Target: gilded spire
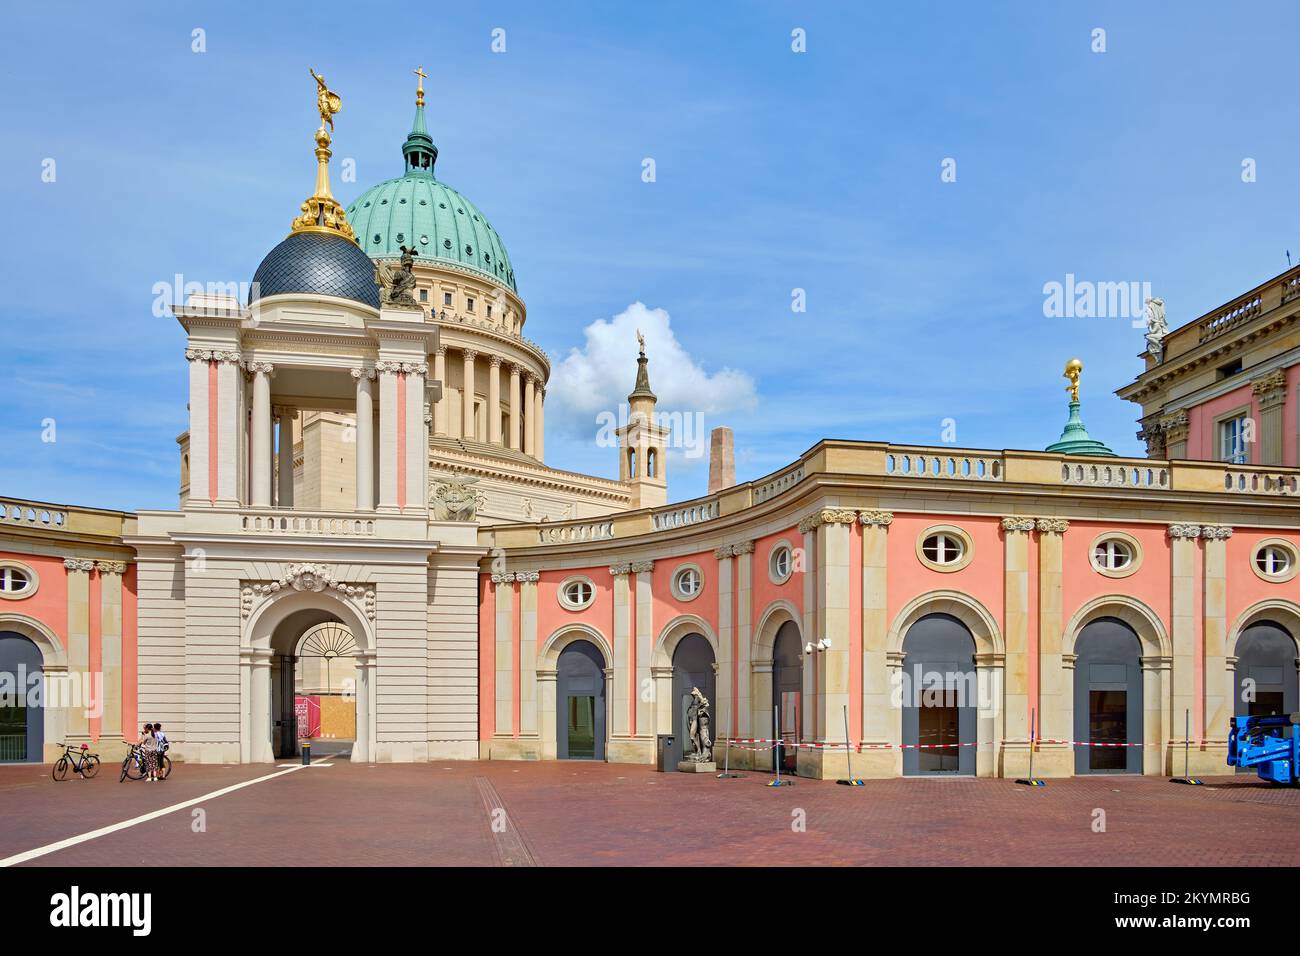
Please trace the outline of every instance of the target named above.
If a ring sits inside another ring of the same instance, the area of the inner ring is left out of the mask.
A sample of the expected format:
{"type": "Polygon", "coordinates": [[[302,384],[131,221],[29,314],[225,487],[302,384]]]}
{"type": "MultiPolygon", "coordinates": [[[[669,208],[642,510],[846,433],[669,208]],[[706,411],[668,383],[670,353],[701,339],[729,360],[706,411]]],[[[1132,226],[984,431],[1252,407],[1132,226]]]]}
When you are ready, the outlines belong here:
{"type": "Polygon", "coordinates": [[[1079,385],[1083,364],[1078,358],[1072,358],[1065,366],[1064,376],[1071,382],[1066,389],[1070,394],[1069,413],[1067,422],[1059,439],[1047,447],[1046,451],[1066,454],[1114,457],[1115,453],[1102,442],[1092,438],[1088,433],[1080,414],[1079,385]]]}
{"type": "Polygon", "coordinates": [[[416,96],[416,113],[412,128],[402,148],[406,166],[406,176],[432,177],[434,168],[438,155],[438,150],[426,128],[423,80],[429,75],[419,66],[413,73],[418,77],[416,96]]]}
{"type": "Polygon", "coordinates": [[[417,107],[424,107],[424,102],[423,79],[429,76],[422,69],[422,67],[417,67],[412,73],[418,76],[418,81],[416,100],[417,107]]]}
{"type": "Polygon", "coordinates": [[[1077,358],[1073,358],[1067,362],[1063,376],[1067,378],[1071,384],[1065,389],[1071,393],[1071,399],[1074,403],[1079,401],[1079,386],[1083,363],[1077,358]]]}
{"type": "Polygon", "coordinates": [[[317,166],[317,173],[314,193],[301,204],[301,214],[294,219],[290,233],[315,232],[339,235],[355,242],[353,228],[348,224],[343,207],[332,197],[329,182],[329,160],[332,154],[330,147],[333,128],[333,116],[341,110],[341,99],[338,94],[328,88],[323,77],[310,70],[317,84],[317,102],[321,123],[315,134],[317,166]]]}

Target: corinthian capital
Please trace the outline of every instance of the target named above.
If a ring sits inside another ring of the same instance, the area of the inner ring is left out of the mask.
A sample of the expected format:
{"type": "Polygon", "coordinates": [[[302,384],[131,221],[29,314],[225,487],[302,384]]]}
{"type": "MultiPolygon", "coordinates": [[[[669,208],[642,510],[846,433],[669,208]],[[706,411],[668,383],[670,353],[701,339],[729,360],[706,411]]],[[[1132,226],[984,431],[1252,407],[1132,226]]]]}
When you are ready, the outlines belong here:
{"type": "Polygon", "coordinates": [[[1180,524],[1173,524],[1168,527],[1168,534],[1171,539],[1195,539],[1201,536],[1202,530],[1199,525],[1178,523],[1180,524]]]}
{"type": "Polygon", "coordinates": [[[1019,532],[1026,533],[1034,530],[1036,524],[1035,519],[1024,517],[1004,517],[1001,521],[1001,526],[1003,531],[1008,533],[1019,532]]]}
{"type": "Polygon", "coordinates": [[[1054,518],[1037,519],[1036,526],[1040,534],[1063,534],[1069,529],[1069,523],[1066,519],[1054,518]]]}
{"type": "Polygon", "coordinates": [[[1233,528],[1229,526],[1204,526],[1201,530],[1201,538],[1207,540],[1226,540],[1232,536],[1233,532],[1233,528]]]}

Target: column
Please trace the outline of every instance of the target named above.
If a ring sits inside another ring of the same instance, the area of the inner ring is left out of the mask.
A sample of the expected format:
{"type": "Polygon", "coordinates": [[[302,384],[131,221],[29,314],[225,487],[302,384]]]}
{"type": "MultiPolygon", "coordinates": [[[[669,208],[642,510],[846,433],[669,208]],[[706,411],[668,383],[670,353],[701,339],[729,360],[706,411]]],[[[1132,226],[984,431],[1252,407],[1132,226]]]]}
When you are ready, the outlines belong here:
{"type": "MultiPolygon", "coordinates": [[[[241,385],[240,353],[236,352],[215,353],[215,388],[211,388],[214,379],[210,376],[210,432],[215,432],[217,438],[209,444],[216,463],[216,504],[235,508],[241,504],[238,486],[242,423],[238,410],[241,385]]],[[[269,394],[268,390],[267,413],[269,422],[269,394]]]]}
{"type": "Polygon", "coordinates": [[[294,505],[294,421],[296,417],[296,409],[285,407],[280,409],[279,426],[278,470],[279,474],[277,504],[279,508],[292,509],[294,505]]]}
{"type": "Polygon", "coordinates": [[[446,436],[448,432],[448,397],[446,362],[446,345],[439,344],[436,349],[434,360],[434,379],[442,385],[442,390],[433,410],[434,418],[433,424],[434,434],[438,436],[446,436]]]}
{"type": "Polygon", "coordinates": [[[535,423],[534,438],[535,458],[541,462],[544,458],[544,413],[543,409],[544,401],[545,387],[539,379],[536,386],[535,401],[533,415],[535,423]]]}
{"type": "Polygon", "coordinates": [[[1280,466],[1284,463],[1285,428],[1284,411],[1286,396],[1286,373],[1284,369],[1279,369],[1251,382],[1253,393],[1259,409],[1259,423],[1258,430],[1259,446],[1258,455],[1251,455],[1253,463],[1265,465],[1280,466]]]}
{"type": "Polygon", "coordinates": [[[474,433],[474,405],[475,383],[474,371],[477,352],[473,350],[463,350],[462,421],[462,439],[471,440],[477,437],[474,433]]]}
{"type": "Polygon", "coordinates": [[[66,711],[66,735],[68,742],[90,742],[90,732],[88,706],[90,702],[93,677],[90,672],[90,617],[89,610],[90,588],[90,573],[94,566],[94,560],[78,558],[65,558],[64,563],[67,574],[67,651],[69,683],[64,688],[68,693],[60,703],[66,711]]]}
{"type": "MultiPolygon", "coordinates": [[[[802,544],[805,557],[805,572],[803,580],[803,613],[799,631],[805,644],[817,641],[817,578],[818,572],[817,531],[821,521],[820,514],[815,514],[799,523],[798,529],[803,538],[802,544]]],[[[801,691],[799,742],[816,739],[816,709],[814,705],[814,694],[816,662],[806,655],[803,669],[803,683],[801,691]]],[[[784,726],[785,716],[782,715],[782,731],[793,733],[796,729],[784,726]]]]}
{"type": "MultiPolygon", "coordinates": [[[[1197,561],[1198,557],[1196,542],[1201,530],[1198,525],[1176,524],[1168,527],[1171,544],[1171,640],[1173,651],[1171,666],[1171,687],[1170,743],[1182,742],[1186,711],[1192,710],[1193,736],[1199,736],[1200,708],[1196,706],[1196,685],[1201,681],[1195,676],[1199,668],[1197,638],[1196,598],[1198,587],[1197,561]]],[[[1169,769],[1169,753],[1163,756],[1164,768],[1169,769]]]]}
{"type": "MultiPolygon", "coordinates": [[[[817,718],[817,739],[838,742],[845,741],[845,715],[849,702],[851,657],[849,648],[850,628],[850,526],[859,520],[856,511],[844,509],[828,509],[821,512],[822,523],[817,532],[817,606],[818,630],[805,638],[816,645],[820,639],[830,645],[812,654],[811,662],[818,670],[819,704],[817,718]]],[[[845,750],[822,750],[821,773],[822,778],[845,776],[845,750]]]]}
{"type": "Polygon", "coordinates": [[[271,670],[273,651],[269,648],[257,648],[252,651],[250,665],[250,685],[252,716],[249,747],[250,761],[257,763],[269,763],[274,761],[274,751],[271,738],[272,725],[271,720],[271,670]]]}
{"type": "Polygon", "coordinates": [[[611,631],[614,657],[613,665],[615,673],[611,701],[610,735],[614,737],[631,736],[638,728],[635,702],[638,696],[634,664],[635,648],[631,630],[630,583],[630,564],[624,563],[609,568],[613,581],[613,615],[611,631]]]}
{"type": "Polygon", "coordinates": [[[725,545],[713,550],[718,563],[717,584],[718,603],[717,628],[718,652],[715,660],[716,690],[713,719],[713,735],[716,741],[733,735],[732,727],[737,723],[736,712],[739,702],[736,698],[734,673],[735,653],[734,589],[735,569],[733,545],[725,545]]]}
{"type": "MultiPolygon", "coordinates": [[[[895,516],[890,511],[868,510],[860,513],[858,520],[862,528],[862,698],[861,741],[871,744],[883,744],[891,742],[891,719],[894,715],[890,698],[889,669],[886,658],[889,627],[887,596],[887,556],[888,530],[895,516]]],[[[863,766],[881,774],[893,773],[893,756],[888,749],[863,751],[863,766]]]]}
{"type": "Polygon", "coordinates": [[[357,511],[373,511],[375,506],[373,478],[374,472],[374,382],[376,375],[374,369],[360,368],[350,370],[356,382],[355,478],[356,501],[355,506],[357,511]]]}
{"type": "Polygon", "coordinates": [[[357,688],[355,701],[356,717],[356,736],[353,749],[354,756],[353,761],[372,763],[377,760],[379,731],[377,719],[377,655],[375,650],[368,649],[355,652],[357,688]]]}
{"type": "Polygon", "coordinates": [[[428,446],[424,421],[425,391],[425,381],[428,371],[427,363],[404,363],[405,404],[404,453],[402,466],[405,470],[405,501],[400,503],[405,510],[427,510],[429,495],[425,473],[428,457],[428,446]]]}
{"type": "Polygon", "coordinates": [[[1198,736],[1207,742],[1207,749],[1213,752],[1219,763],[1226,759],[1228,725],[1234,709],[1232,676],[1227,667],[1227,568],[1226,543],[1234,531],[1229,526],[1204,526],[1200,535],[1204,543],[1203,634],[1204,649],[1203,670],[1203,731],[1198,736]]]}
{"type": "Polygon", "coordinates": [[[525,411],[524,448],[525,455],[535,456],[535,422],[533,412],[535,401],[535,376],[530,373],[526,377],[523,405],[525,411]]]}
{"type": "MultiPolygon", "coordinates": [[[[494,623],[495,673],[495,727],[494,736],[510,738],[514,735],[513,699],[514,673],[513,611],[515,574],[511,572],[492,573],[495,614],[494,623]]],[[[555,739],[553,733],[549,739],[543,739],[543,752],[554,759],[555,753],[555,739]]]]}
{"type": "Polygon", "coordinates": [[[269,507],[271,503],[271,468],[270,451],[272,443],[271,427],[270,380],[273,368],[269,363],[249,362],[248,369],[253,377],[253,384],[251,428],[251,473],[250,506],[255,507],[269,507]]]}
{"type": "Polygon", "coordinates": [[[395,363],[381,362],[376,364],[379,386],[379,439],[378,446],[379,480],[379,494],[378,511],[397,511],[398,493],[398,387],[399,368],[395,363]]]}
{"type": "Polygon", "coordinates": [[[1186,459],[1190,427],[1188,415],[1184,410],[1169,417],[1160,420],[1159,424],[1164,430],[1166,453],[1167,459],[1186,459]]]}
{"type": "Polygon", "coordinates": [[[189,486],[188,505],[206,505],[211,503],[217,489],[209,483],[210,450],[209,415],[209,373],[211,362],[205,356],[209,354],[199,350],[187,349],[185,353],[189,368],[189,486]]]}
{"type": "Polygon", "coordinates": [[[500,367],[503,361],[499,355],[492,355],[489,362],[488,397],[488,440],[491,444],[498,445],[502,444],[502,438],[500,404],[500,367]]]}
{"type": "Polygon", "coordinates": [[[538,570],[516,572],[516,579],[519,583],[520,619],[519,655],[520,667],[520,736],[537,737],[539,728],[537,720],[538,708],[536,670],[538,613],[537,594],[538,570]]]}
{"type": "Polygon", "coordinates": [[[100,616],[101,661],[102,683],[101,746],[113,741],[120,741],[123,735],[122,708],[123,694],[122,647],[122,614],[123,576],[127,568],[125,561],[97,561],[96,565],[100,578],[101,605],[100,616]]]}
{"type": "MultiPolygon", "coordinates": [[[[736,617],[733,623],[735,637],[732,661],[737,707],[728,733],[732,736],[748,737],[757,736],[750,731],[753,701],[751,682],[752,604],[754,541],[745,541],[734,544],[735,562],[735,573],[736,617]]],[[[770,689],[767,700],[771,698],[770,689]]]]}
{"type": "Polygon", "coordinates": [[[1006,738],[1006,707],[1001,705],[1005,699],[1004,677],[1005,667],[1004,655],[994,653],[976,654],[975,660],[978,694],[976,775],[982,777],[998,776],[998,747],[1006,738]]]}
{"type": "Polygon", "coordinates": [[[1170,678],[1171,659],[1167,657],[1144,657],[1140,659],[1142,671],[1143,689],[1143,774],[1157,776],[1164,772],[1164,754],[1169,736],[1168,713],[1164,704],[1166,687],[1170,678]]]}
{"type": "MultiPolygon", "coordinates": [[[[1062,641],[1064,625],[1063,568],[1063,536],[1070,526],[1066,519],[1038,519],[1038,653],[1037,657],[1038,691],[1036,706],[1038,714],[1037,738],[1052,740],[1072,740],[1073,687],[1067,684],[1062,659],[1062,641]]],[[[1047,744],[1039,750],[1062,751],[1064,755],[1054,759],[1052,766],[1065,775],[1074,771],[1070,761],[1070,748],[1061,744],[1047,744]]]]}
{"type": "Polygon", "coordinates": [[[652,581],[653,560],[630,563],[630,573],[635,576],[633,600],[634,618],[634,634],[636,645],[637,719],[638,732],[643,734],[672,733],[671,667],[666,688],[662,688],[654,673],[658,669],[651,667],[654,636],[652,581]],[[657,723],[659,706],[667,716],[667,729],[657,723]],[[660,690],[663,690],[662,701],[658,701],[660,690]]]}
{"type": "Polygon", "coordinates": [[[520,378],[523,370],[518,364],[512,364],[510,370],[509,419],[509,448],[520,451],[521,430],[520,405],[521,398],[520,389],[520,378]]]}
{"type": "Polygon", "coordinates": [[[1037,524],[1033,518],[1008,517],[1001,521],[1004,538],[1004,579],[1005,699],[1005,728],[1008,738],[1002,742],[1003,776],[1013,776],[1027,771],[1029,727],[1029,633],[1031,622],[1029,607],[1030,588],[1029,575],[1030,533],[1037,524]]]}

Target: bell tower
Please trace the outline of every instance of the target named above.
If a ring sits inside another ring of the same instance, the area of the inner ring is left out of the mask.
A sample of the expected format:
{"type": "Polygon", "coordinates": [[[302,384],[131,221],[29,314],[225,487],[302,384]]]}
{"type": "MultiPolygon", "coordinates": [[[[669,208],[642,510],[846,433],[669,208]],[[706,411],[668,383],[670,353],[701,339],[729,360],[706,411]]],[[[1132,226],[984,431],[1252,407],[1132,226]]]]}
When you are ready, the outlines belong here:
{"type": "Polygon", "coordinates": [[[658,507],[667,503],[666,459],[665,452],[670,430],[655,423],[655,411],[657,397],[650,388],[644,336],[638,331],[639,353],[637,374],[634,389],[628,396],[630,410],[627,423],[618,429],[620,464],[619,479],[630,486],[632,508],[658,507]]]}

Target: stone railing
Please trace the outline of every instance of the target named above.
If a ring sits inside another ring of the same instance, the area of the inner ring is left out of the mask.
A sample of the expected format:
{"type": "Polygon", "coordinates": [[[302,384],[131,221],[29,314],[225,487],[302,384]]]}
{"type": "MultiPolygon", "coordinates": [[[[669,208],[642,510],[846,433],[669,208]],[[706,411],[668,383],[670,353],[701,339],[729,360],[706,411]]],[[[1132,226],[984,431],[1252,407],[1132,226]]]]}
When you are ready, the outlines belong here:
{"type": "Polygon", "coordinates": [[[34,528],[67,529],[68,520],[67,512],[44,505],[11,500],[0,500],[0,526],[9,525],[17,525],[34,528]]]}
{"type": "Polygon", "coordinates": [[[805,468],[803,462],[799,462],[796,466],[782,472],[774,477],[762,481],[753,487],[753,500],[755,504],[763,502],[775,497],[798,484],[805,476],[805,468]]]}
{"type": "Polygon", "coordinates": [[[885,457],[885,472],[890,476],[985,481],[1003,481],[1005,468],[1002,456],[995,454],[973,454],[965,452],[950,454],[935,454],[933,450],[898,448],[891,446],[885,457]]]}
{"type": "Polygon", "coordinates": [[[612,520],[602,520],[559,523],[540,525],[537,530],[539,544],[571,542],[596,541],[614,537],[614,525],[612,520]]]}
{"type": "Polygon", "coordinates": [[[241,531],[258,534],[293,536],[298,535],[323,536],[372,537],[377,533],[374,518],[346,514],[302,512],[287,510],[243,511],[239,514],[241,531]]]}
{"type": "Polygon", "coordinates": [[[663,530],[696,524],[717,518],[720,514],[719,501],[715,498],[697,500],[667,510],[652,512],[652,522],[654,530],[663,530]]]}
{"type": "Polygon", "coordinates": [[[1061,470],[1062,482],[1066,484],[1107,487],[1168,489],[1170,485],[1170,475],[1167,463],[1138,460],[1111,463],[1092,460],[1086,462],[1063,462],[1061,470]]]}
{"type": "Polygon", "coordinates": [[[1281,496],[1300,495],[1300,475],[1257,469],[1248,470],[1228,467],[1224,472],[1224,489],[1230,492],[1281,496]]]}
{"type": "Polygon", "coordinates": [[[1199,342],[1205,342],[1224,334],[1242,325],[1261,314],[1262,306],[1262,296],[1257,292],[1236,301],[1217,313],[1201,321],[1199,325],[1199,342]]]}

